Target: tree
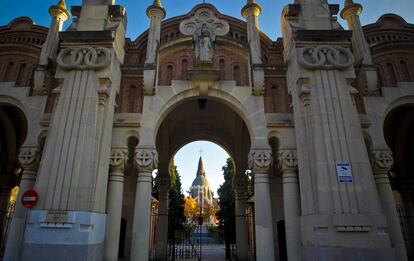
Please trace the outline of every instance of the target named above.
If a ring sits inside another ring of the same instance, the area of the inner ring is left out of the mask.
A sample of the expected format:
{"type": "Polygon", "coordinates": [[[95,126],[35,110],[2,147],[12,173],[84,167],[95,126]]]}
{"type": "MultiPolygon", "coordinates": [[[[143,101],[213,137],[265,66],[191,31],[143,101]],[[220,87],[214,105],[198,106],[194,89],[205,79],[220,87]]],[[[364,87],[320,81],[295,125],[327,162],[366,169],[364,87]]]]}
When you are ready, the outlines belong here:
{"type": "Polygon", "coordinates": [[[219,200],[219,209],[217,214],[219,221],[219,229],[224,236],[225,243],[226,249],[226,260],[230,260],[230,245],[235,243],[235,198],[232,186],[232,181],[234,173],[234,169],[232,161],[230,158],[228,158],[225,166],[222,167],[225,182],[222,184],[218,190],[219,200]]]}
{"type": "Polygon", "coordinates": [[[197,221],[197,218],[199,214],[199,210],[198,205],[196,200],[190,197],[186,197],[184,201],[184,215],[187,220],[195,222],[197,221]]]}
{"type": "Polygon", "coordinates": [[[175,231],[182,228],[185,221],[184,210],[184,196],[182,190],[181,178],[177,170],[177,166],[174,165],[174,161],[172,161],[170,165],[171,188],[169,192],[169,225],[168,238],[173,239],[175,235],[175,231]]]}

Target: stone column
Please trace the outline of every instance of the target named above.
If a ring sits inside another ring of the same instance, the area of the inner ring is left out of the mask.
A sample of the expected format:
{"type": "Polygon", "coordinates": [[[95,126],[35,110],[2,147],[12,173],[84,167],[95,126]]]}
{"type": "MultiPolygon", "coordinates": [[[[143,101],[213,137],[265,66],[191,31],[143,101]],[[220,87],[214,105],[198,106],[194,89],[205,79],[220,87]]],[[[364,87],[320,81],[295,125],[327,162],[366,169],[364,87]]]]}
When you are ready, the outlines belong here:
{"type": "Polygon", "coordinates": [[[131,261],[143,261],[148,260],[149,256],[150,225],[151,205],[152,172],[157,167],[158,161],[158,155],[155,149],[137,149],[135,158],[138,169],[138,173],[133,222],[132,240],[131,251],[131,261]]]}
{"type": "Polygon", "coordinates": [[[289,261],[301,261],[302,259],[301,251],[300,232],[299,222],[300,212],[300,199],[298,179],[298,162],[296,150],[281,150],[279,156],[279,162],[283,177],[283,189],[284,211],[286,238],[287,255],[289,261]]]}
{"type": "Polygon", "coordinates": [[[19,254],[21,251],[21,247],[24,234],[26,218],[27,218],[27,209],[21,204],[22,194],[33,187],[35,182],[38,168],[38,147],[25,147],[20,149],[18,158],[21,165],[23,169],[21,180],[19,187],[19,193],[16,202],[14,212],[9,231],[13,232],[8,234],[7,242],[4,256],[4,260],[17,261],[19,258],[19,254]]]}
{"type": "Polygon", "coordinates": [[[269,182],[269,175],[272,162],[272,154],[271,150],[253,150],[249,156],[249,163],[250,169],[252,169],[254,173],[255,203],[255,222],[256,244],[256,256],[258,261],[271,261],[275,260],[273,240],[273,228],[269,182]]]}
{"type": "Polygon", "coordinates": [[[372,161],[373,172],[381,204],[386,216],[387,222],[387,230],[390,236],[392,244],[396,251],[397,256],[397,260],[407,260],[407,254],[403,237],[394,197],[389,180],[388,173],[391,168],[393,164],[393,160],[392,153],[387,150],[374,150],[371,155],[372,161]]]}
{"type": "Polygon", "coordinates": [[[156,260],[168,260],[168,222],[169,200],[169,193],[171,186],[171,180],[169,176],[157,176],[157,187],[159,192],[158,216],[157,222],[156,237],[156,260]]]}
{"type": "Polygon", "coordinates": [[[122,213],[123,190],[124,182],[124,174],[128,152],[128,149],[124,148],[112,149],[110,161],[110,170],[108,182],[107,211],[107,222],[105,238],[105,246],[104,261],[117,261],[118,259],[120,232],[122,213]]]}
{"type": "Polygon", "coordinates": [[[247,201],[246,192],[247,185],[246,182],[246,177],[241,174],[234,176],[233,181],[233,187],[235,194],[235,205],[236,227],[236,242],[237,260],[242,261],[248,261],[248,238],[247,227],[246,204],[246,199],[247,201]]]}

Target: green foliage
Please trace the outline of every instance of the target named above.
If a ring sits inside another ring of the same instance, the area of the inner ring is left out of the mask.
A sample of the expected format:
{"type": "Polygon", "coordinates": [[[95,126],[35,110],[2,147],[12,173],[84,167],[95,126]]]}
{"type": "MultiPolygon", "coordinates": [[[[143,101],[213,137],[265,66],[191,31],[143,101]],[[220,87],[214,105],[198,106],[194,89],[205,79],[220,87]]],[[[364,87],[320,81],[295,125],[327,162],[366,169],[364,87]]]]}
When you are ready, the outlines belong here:
{"type": "Polygon", "coordinates": [[[219,200],[219,204],[220,210],[216,213],[219,220],[219,229],[224,236],[226,247],[226,256],[229,256],[230,244],[235,243],[235,208],[235,198],[232,186],[232,181],[234,173],[234,169],[233,164],[230,158],[228,158],[225,166],[222,168],[225,181],[218,190],[219,200]]]}
{"type": "Polygon", "coordinates": [[[185,221],[184,210],[184,196],[182,192],[182,187],[181,178],[177,170],[177,166],[174,165],[173,161],[170,166],[171,188],[169,192],[169,227],[168,236],[171,240],[173,238],[176,230],[182,229],[185,221]]]}

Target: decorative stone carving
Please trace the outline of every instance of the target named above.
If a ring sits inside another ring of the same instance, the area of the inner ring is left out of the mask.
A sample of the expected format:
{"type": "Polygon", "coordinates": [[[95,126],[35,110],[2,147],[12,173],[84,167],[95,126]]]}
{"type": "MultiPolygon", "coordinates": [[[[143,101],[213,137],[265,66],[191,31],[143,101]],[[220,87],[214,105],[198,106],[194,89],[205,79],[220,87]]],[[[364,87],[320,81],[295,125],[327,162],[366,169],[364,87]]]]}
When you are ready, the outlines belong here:
{"type": "Polygon", "coordinates": [[[210,9],[206,8],[203,8],[198,10],[192,18],[183,21],[180,25],[180,32],[185,35],[192,35],[195,43],[195,47],[196,57],[198,61],[211,63],[213,58],[214,44],[217,36],[223,36],[228,33],[230,28],[227,22],[216,17],[210,9]]]}
{"type": "Polygon", "coordinates": [[[233,184],[233,189],[236,193],[237,194],[243,194],[245,193],[247,188],[247,184],[246,177],[243,175],[237,175],[237,174],[233,177],[232,186],[233,184]]]}
{"type": "Polygon", "coordinates": [[[371,154],[371,162],[374,173],[386,173],[390,170],[393,165],[394,161],[393,160],[392,152],[387,150],[380,150],[376,151],[372,151],[371,154]]]}
{"type": "Polygon", "coordinates": [[[249,167],[256,173],[268,173],[270,169],[272,162],[272,154],[271,150],[256,150],[249,153],[249,167]]]}
{"type": "Polygon", "coordinates": [[[121,148],[111,149],[110,164],[110,170],[113,172],[123,172],[126,166],[128,157],[128,149],[121,148]]]}
{"type": "Polygon", "coordinates": [[[280,169],[284,172],[289,171],[297,171],[298,166],[298,162],[297,151],[295,150],[282,150],[279,152],[279,156],[278,161],[280,169]]]}
{"type": "Polygon", "coordinates": [[[157,181],[156,185],[158,190],[161,192],[168,192],[171,188],[171,178],[168,176],[157,176],[157,181]]]}
{"type": "Polygon", "coordinates": [[[315,46],[313,47],[305,47],[299,49],[299,57],[298,59],[300,64],[307,69],[316,70],[322,69],[323,70],[344,70],[348,68],[353,65],[354,61],[354,57],[350,50],[346,48],[341,47],[323,46],[315,46]]]}
{"type": "Polygon", "coordinates": [[[98,47],[94,48],[90,47],[80,47],[78,48],[70,48],[62,50],[59,54],[57,58],[57,62],[60,67],[65,70],[75,70],[73,69],[82,70],[98,70],[106,68],[110,64],[111,60],[111,53],[109,49],[102,47],[98,47]]]}
{"type": "Polygon", "coordinates": [[[21,148],[18,155],[18,159],[23,169],[30,170],[37,170],[39,163],[40,157],[39,152],[37,147],[24,147],[22,148],[21,148]]]}
{"type": "Polygon", "coordinates": [[[158,167],[158,154],[156,150],[150,149],[137,149],[136,151],[135,158],[139,173],[140,172],[147,172],[145,173],[151,172],[158,167]]]}

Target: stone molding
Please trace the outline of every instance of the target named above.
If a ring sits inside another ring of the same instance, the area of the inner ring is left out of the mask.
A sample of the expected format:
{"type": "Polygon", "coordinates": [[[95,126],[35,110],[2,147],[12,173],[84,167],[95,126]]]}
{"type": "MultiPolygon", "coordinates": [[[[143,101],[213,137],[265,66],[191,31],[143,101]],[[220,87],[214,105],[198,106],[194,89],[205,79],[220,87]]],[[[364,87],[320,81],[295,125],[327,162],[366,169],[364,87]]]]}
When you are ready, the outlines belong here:
{"type": "Polygon", "coordinates": [[[135,158],[137,166],[139,173],[143,172],[146,173],[150,173],[155,169],[157,168],[158,164],[158,154],[156,150],[154,149],[137,149],[135,153],[135,158]]]}
{"type": "Polygon", "coordinates": [[[284,150],[280,150],[279,153],[278,161],[279,167],[282,171],[283,173],[286,172],[296,172],[298,169],[298,160],[297,151],[294,149],[286,149],[284,150]]]}
{"type": "Polygon", "coordinates": [[[255,173],[269,173],[272,163],[273,159],[271,150],[254,150],[249,153],[249,168],[255,173]]]}
{"type": "Polygon", "coordinates": [[[299,64],[308,69],[313,70],[344,70],[350,67],[354,64],[354,57],[350,50],[346,48],[321,45],[322,46],[318,46],[304,47],[299,49],[298,58],[299,64]]]}
{"type": "Polygon", "coordinates": [[[64,70],[100,70],[108,67],[111,61],[111,52],[108,48],[102,47],[76,47],[62,50],[59,54],[57,58],[57,62],[60,67],[64,70]]]}
{"type": "Polygon", "coordinates": [[[394,161],[393,159],[392,152],[388,150],[375,150],[371,152],[371,162],[374,174],[381,173],[386,173],[390,170],[393,165],[394,161]]]}
{"type": "Polygon", "coordinates": [[[20,163],[24,170],[30,170],[35,171],[38,169],[40,158],[39,151],[38,147],[25,147],[21,148],[18,155],[18,159],[20,163]]]}
{"type": "Polygon", "coordinates": [[[111,172],[124,172],[127,163],[128,155],[128,149],[122,148],[113,148],[112,150],[111,148],[110,164],[109,162],[111,172]]]}

